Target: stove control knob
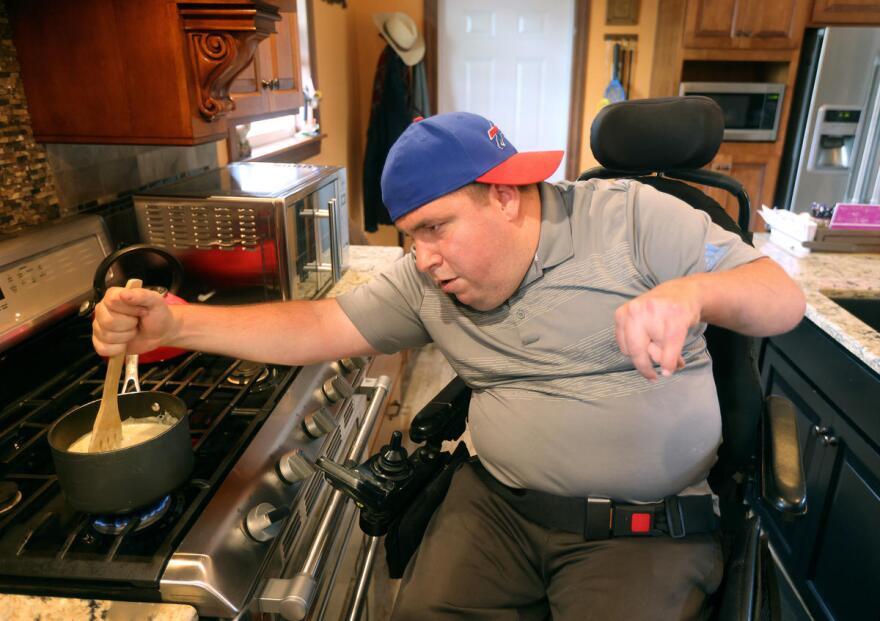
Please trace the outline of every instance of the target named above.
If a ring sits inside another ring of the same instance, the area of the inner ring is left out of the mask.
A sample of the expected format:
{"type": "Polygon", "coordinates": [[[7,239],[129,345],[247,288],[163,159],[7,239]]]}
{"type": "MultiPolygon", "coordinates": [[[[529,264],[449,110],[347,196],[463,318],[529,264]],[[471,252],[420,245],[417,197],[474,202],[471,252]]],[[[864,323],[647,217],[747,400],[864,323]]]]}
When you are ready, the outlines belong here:
{"type": "Polygon", "coordinates": [[[352,396],[354,392],[352,385],[342,376],[336,375],[325,382],[322,387],[322,391],[329,405],[346,399],[352,396]]]}
{"type": "Polygon", "coordinates": [[[292,484],[298,481],[305,479],[313,474],[315,467],[306,459],[301,450],[293,450],[282,456],[277,465],[277,471],[282,481],[288,484],[292,484]]]}
{"type": "Polygon", "coordinates": [[[369,363],[369,358],[354,356],[356,357],[345,358],[339,361],[340,367],[346,372],[352,372],[360,369],[364,369],[369,363]]]}
{"type": "Polygon", "coordinates": [[[243,522],[243,527],[246,534],[254,540],[258,542],[265,542],[270,540],[279,534],[284,521],[290,513],[290,509],[286,507],[277,508],[270,503],[261,503],[249,511],[243,522]]]}
{"type": "Polygon", "coordinates": [[[335,417],[327,410],[322,406],[312,413],[305,416],[302,421],[301,426],[306,435],[312,439],[316,439],[324,435],[335,428],[337,424],[335,417]]]}

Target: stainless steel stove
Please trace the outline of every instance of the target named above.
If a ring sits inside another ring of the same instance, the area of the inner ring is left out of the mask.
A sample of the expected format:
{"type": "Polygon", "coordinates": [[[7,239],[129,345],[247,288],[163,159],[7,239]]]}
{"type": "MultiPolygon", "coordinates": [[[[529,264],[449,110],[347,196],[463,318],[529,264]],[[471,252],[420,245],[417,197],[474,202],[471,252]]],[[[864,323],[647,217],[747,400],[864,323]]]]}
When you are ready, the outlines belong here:
{"type": "MultiPolygon", "coordinates": [[[[72,509],[66,502],[55,475],[46,435],[50,426],[71,409],[100,397],[106,364],[92,350],[90,322],[76,313],[77,306],[91,296],[94,269],[111,247],[102,223],[97,217],[84,217],[0,241],[0,592],[184,603],[194,605],[202,617],[236,618],[279,614],[288,619],[322,619],[331,599],[339,599],[352,581],[363,584],[370,567],[362,563],[364,575],[341,581],[337,575],[356,524],[356,510],[310,466],[320,455],[336,461],[360,460],[372,437],[389,388],[388,379],[367,377],[369,360],[359,359],[298,368],[244,361],[197,352],[141,367],[140,389],[177,394],[188,405],[195,466],[189,481],[163,499],[126,515],[88,515],[72,509]]],[[[357,611],[344,610],[344,618],[356,618],[357,611]]]]}

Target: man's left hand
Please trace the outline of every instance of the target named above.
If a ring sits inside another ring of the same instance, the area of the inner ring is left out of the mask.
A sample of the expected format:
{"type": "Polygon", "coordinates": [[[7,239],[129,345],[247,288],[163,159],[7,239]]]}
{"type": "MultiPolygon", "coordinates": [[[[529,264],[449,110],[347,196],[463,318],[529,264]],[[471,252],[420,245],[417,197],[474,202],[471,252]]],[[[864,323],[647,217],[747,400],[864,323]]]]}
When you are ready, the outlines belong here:
{"type": "Polygon", "coordinates": [[[678,279],[666,282],[622,305],[615,311],[616,338],[621,351],[632,359],[636,369],[649,380],[657,380],[657,374],[653,365],[660,365],[663,376],[668,376],[685,365],[681,353],[688,330],[701,320],[701,304],[697,285],[685,279],[678,279]]]}

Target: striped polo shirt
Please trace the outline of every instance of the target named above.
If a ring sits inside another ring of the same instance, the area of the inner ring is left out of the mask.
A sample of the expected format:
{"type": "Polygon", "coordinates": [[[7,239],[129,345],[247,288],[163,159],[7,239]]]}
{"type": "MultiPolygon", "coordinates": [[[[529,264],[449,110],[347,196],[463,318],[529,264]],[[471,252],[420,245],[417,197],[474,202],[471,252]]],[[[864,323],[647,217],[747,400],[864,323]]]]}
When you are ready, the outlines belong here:
{"type": "Polygon", "coordinates": [[[602,496],[622,501],[651,502],[703,482],[714,462],[722,434],[719,408],[702,323],[689,330],[682,353],[686,364],[679,372],[652,382],[642,377],[615,342],[614,309],[665,281],[695,273],[730,269],[762,257],[756,250],[711,222],[708,216],[676,198],[632,180],[593,180],[586,182],[541,183],[541,232],[536,256],[515,294],[496,309],[478,312],[438,289],[429,276],[418,271],[412,254],[405,255],[376,279],[337,299],[346,314],[374,349],[389,353],[434,342],[459,376],[473,389],[468,425],[476,451],[485,467],[503,484],[568,496],[602,496]]]}

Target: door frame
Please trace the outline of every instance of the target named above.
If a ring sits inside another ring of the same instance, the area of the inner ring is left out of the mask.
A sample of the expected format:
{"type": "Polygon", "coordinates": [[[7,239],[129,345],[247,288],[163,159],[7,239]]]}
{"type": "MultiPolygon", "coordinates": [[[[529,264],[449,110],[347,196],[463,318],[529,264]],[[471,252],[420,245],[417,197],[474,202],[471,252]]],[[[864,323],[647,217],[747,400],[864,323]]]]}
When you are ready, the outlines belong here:
{"type": "MultiPolygon", "coordinates": [[[[569,110],[569,121],[566,150],[567,156],[565,178],[574,181],[580,173],[579,167],[582,143],[585,88],[585,76],[587,59],[590,6],[590,0],[575,0],[575,13],[574,17],[569,110]]],[[[437,28],[438,18],[438,0],[423,0],[424,30],[426,49],[425,61],[431,109],[437,112],[437,60],[438,38],[437,28]]]]}

